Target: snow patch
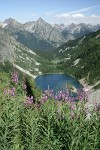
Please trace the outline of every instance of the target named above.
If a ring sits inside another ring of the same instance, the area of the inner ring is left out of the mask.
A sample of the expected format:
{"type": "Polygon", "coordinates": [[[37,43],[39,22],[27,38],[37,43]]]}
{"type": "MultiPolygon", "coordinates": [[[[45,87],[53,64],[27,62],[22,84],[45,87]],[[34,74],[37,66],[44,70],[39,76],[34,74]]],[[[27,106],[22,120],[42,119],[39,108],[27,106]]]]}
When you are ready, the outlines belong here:
{"type": "Polygon", "coordinates": [[[85,36],[79,41],[81,42],[87,37],[85,36]]]}
{"type": "Polygon", "coordinates": [[[65,60],[69,60],[71,58],[69,57],[70,58],[65,58],[65,60]]]}
{"type": "Polygon", "coordinates": [[[7,23],[4,23],[0,22],[0,24],[2,27],[3,29],[6,25],[7,27],[7,23]]]}
{"type": "Polygon", "coordinates": [[[27,57],[26,58],[27,60],[31,60],[27,57]]]}
{"type": "Polygon", "coordinates": [[[84,68],[84,66],[79,67],[82,68],[84,68]]]}
{"type": "Polygon", "coordinates": [[[38,72],[40,76],[42,73],[42,72],[38,72]]]}
{"type": "Polygon", "coordinates": [[[21,55],[18,55],[18,58],[24,59],[23,58],[21,55]]]}
{"type": "Polygon", "coordinates": [[[19,66],[13,63],[14,66],[21,71],[30,76],[34,78],[34,79],[38,76],[33,75],[27,70],[26,70],[19,66]]]}
{"type": "Polygon", "coordinates": [[[36,53],[31,50],[28,51],[32,54],[37,55],[36,53]]]}
{"type": "Polygon", "coordinates": [[[19,49],[17,49],[18,52],[23,52],[19,49]]]}
{"type": "Polygon", "coordinates": [[[39,69],[38,68],[34,68],[34,71],[39,71],[39,69]]]}
{"type": "Polygon", "coordinates": [[[37,66],[41,64],[39,63],[35,61],[35,62],[37,66]]]}
{"type": "Polygon", "coordinates": [[[79,63],[80,59],[79,57],[78,60],[77,58],[74,62],[74,65],[72,66],[75,66],[79,63]]]}
{"type": "Polygon", "coordinates": [[[96,39],[100,37],[100,34],[96,36],[96,39]]]}
{"type": "Polygon", "coordinates": [[[65,52],[70,49],[75,49],[77,46],[78,45],[71,47],[66,47],[66,49],[64,50],[60,49],[59,52],[59,53],[62,52],[62,53],[65,52]]]}
{"type": "Polygon", "coordinates": [[[79,34],[80,33],[81,27],[80,25],[76,26],[72,29],[71,33],[73,34],[76,30],[79,34]]]}
{"type": "Polygon", "coordinates": [[[62,52],[62,48],[61,50],[60,48],[59,53],[62,52]]]}

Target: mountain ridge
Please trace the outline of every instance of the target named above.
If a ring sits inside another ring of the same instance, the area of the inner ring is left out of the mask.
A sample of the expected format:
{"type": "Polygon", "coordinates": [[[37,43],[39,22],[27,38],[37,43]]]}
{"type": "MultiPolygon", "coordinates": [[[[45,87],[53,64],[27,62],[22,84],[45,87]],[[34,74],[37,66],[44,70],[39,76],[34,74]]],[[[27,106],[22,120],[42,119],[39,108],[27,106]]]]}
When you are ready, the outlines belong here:
{"type": "MultiPolygon", "coordinates": [[[[4,22],[0,22],[0,26],[15,35],[20,39],[19,34],[21,32],[27,32],[27,36],[31,37],[30,38],[34,37],[33,40],[33,42],[35,38],[37,40],[34,42],[36,46],[36,48],[33,44],[33,49],[45,50],[54,49],[59,46],[65,42],[70,41],[68,40],[73,40],[89,33],[94,32],[95,32],[100,29],[100,25],[91,25],[82,23],[77,25],[72,23],[73,24],[67,25],[62,24],[60,25],[56,25],[58,24],[53,25],[48,23],[41,18],[40,17],[37,21],[33,21],[27,22],[23,24],[15,20],[16,19],[8,18],[10,19],[6,19],[4,22]],[[44,40],[45,46],[45,48],[44,48],[42,43],[44,40]],[[37,46],[40,44],[40,47],[37,46]]],[[[26,47],[28,45],[27,38],[22,44],[26,43],[26,47]]],[[[25,37],[24,34],[23,37],[25,37]]],[[[20,40],[19,42],[21,42],[20,40]]],[[[30,48],[29,46],[28,48],[30,48]]]]}

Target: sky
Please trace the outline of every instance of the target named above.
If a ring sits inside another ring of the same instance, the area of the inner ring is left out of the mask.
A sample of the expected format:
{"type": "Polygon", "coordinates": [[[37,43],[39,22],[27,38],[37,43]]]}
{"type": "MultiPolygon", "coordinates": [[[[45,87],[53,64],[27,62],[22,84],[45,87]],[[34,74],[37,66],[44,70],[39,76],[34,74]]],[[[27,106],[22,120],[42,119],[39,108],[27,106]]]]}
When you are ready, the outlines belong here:
{"type": "Polygon", "coordinates": [[[100,0],[0,0],[0,20],[1,22],[9,18],[13,18],[18,21],[22,23],[24,23],[30,21],[35,21],[39,19],[40,17],[44,19],[47,22],[53,24],[62,24],[60,23],[67,24],[67,25],[73,23],[77,24],[81,23],[94,24],[100,24],[100,0]]]}

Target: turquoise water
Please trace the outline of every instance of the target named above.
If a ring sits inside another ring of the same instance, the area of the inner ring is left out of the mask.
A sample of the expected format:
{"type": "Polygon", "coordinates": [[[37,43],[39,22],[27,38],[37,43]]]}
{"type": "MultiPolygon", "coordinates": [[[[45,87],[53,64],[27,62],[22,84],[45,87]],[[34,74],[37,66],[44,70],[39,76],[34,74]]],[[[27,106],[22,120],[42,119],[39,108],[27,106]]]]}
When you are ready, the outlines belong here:
{"type": "Polygon", "coordinates": [[[57,91],[63,90],[63,92],[66,88],[66,84],[70,84],[72,85],[77,89],[83,88],[82,87],[82,86],[76,79],[71,76],[63,74],[48,74],[44,75],[38,76],[35,80],[37,88],[38,87],[43,90],[43,91],[48,89],[49,86],[49,89],[53,89],[54,91],[55,92],[59,92],[57,91]]]}

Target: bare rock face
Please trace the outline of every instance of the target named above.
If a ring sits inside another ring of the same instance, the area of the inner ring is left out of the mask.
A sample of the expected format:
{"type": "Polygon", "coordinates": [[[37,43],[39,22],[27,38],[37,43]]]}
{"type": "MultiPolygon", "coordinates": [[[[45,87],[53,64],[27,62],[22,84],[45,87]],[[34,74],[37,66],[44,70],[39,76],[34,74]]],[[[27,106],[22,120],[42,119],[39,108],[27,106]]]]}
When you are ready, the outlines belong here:
{"type": "Polygon", "coordinates": [[[61,32],[51,25],[47,23],[41,18],[39,18],[36,22],[34,28],[33,26],[34,33],[36,36],[37,37],[41,39],[43,39],[47,40],[52,43],[55,42],[53,43],[58,43],[60,46],[61,42],[62,44],[64,40],[62,33],[61,35],[61,32]]]}
{"type": "Polygon", "coordinates": [[[13,47],[11,43],[13,43],[15,41],[14,38],[9,35],[4,29],[0,28],[0,61],[8,60],[13,61],[14,57],[14,51],[13,47]]]}
{"type": "Polygon", "coordinates": [[[52,29],[52,26],[44,21],[42,18],[39,18],[36,22],[34,28],[34,33],[36,36],[37,37],[41,39],[43,39],[41,38],[48,40],[46,39],[50,40],[48,38],[50,33],[52,29]]]}
{"type": "Polygon", "coordinates": [[[34,30],[33,29],[35,25],[35,21],[31,21],[24,24],[24,29],[30,32],[34,33],[34,30]]]}
{"type": "Polygon", "coordinates": [[[11,24],[16,24],[17,22],[15,19],[11,18],[8,19],[7,18],[4,22],[8,24],[8,25],[11,24]]]}
{"type": "Polygon", "coordinates": [[[10,19],[7,19],[2,23],[7,25],[5,27],[6,29],[11,28],[16,28],[22,30],[24,30],[24,27],[22,23],[20,23],[14,19],[12,18],[8,18],[10,19]]]}

